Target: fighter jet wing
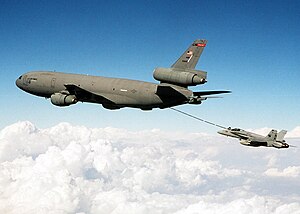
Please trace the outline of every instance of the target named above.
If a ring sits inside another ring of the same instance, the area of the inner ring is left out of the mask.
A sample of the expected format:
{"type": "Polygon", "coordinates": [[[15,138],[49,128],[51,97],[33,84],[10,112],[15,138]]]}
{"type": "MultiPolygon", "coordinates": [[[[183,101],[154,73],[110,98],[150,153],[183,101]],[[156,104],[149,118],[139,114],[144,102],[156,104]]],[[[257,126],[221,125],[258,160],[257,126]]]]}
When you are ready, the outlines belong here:
{"type": "Polygon", "coordinates": [[[199,92],[193,92],[193,95],[196,96],[201,96],[199,97],[204,96],[218,94],[227,93],[231,93],[231,91],[201,91],[199,92]]]}
{"type": "Polygon", "coordinates": [[[77,98],[78,100],[83,102],[85,101],[101,103],[114,104],[114,102],[113,102],[102,95],[94,92],[91,92],[80,87],[76,85],[72,84],[66,84],[64,85],[69,92],[70,94],[74,94],[77,98]]]}
{"type": "Polygon", "coordinates": [[[235,133],[237,132],[233,133],[238,136],[239,136],[240,140],[246,140],[250,141],[254,140],[254,138],[246,134],[240,133],[235,133]]]}

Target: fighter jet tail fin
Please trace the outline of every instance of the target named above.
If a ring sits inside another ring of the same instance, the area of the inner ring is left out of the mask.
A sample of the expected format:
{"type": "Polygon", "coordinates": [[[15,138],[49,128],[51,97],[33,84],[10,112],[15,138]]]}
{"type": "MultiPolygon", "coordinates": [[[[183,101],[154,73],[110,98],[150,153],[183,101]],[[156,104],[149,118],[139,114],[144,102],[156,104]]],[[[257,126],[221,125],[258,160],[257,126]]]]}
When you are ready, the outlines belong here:
{"type": "Polygon", "coordinates": [[[199,40],[195,40],[192,44],[171,67],[173,68],[186,69],[194,69],[207,43],[207,40],[201,39],[202,40],[197,39],[199,40]]]}
{"type": "Polygon", "coordinates": [[[284,140],[284,136],[286,135],[287,131],[285,130],[281,130],[277,135],[276,141],[279,142],[283,142],[284,140]]]}
{"type": "Polygon", "coordinates": [[[275,141],[277,137],[277,131],[275,130],[271,130],[267,136],[264,138],[268,141],[275,141]]]}

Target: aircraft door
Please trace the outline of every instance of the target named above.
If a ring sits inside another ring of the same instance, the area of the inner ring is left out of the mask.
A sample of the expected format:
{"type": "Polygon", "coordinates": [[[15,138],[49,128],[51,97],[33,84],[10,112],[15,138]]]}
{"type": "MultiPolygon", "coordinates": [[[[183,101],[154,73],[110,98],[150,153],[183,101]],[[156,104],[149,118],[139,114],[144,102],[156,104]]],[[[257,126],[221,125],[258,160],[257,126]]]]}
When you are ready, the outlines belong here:
{"type": "Polygon", "coordinates": [[[51,88],[55,88],[55,84],[56,78],[52,78],[51,81],[51,88]]]}

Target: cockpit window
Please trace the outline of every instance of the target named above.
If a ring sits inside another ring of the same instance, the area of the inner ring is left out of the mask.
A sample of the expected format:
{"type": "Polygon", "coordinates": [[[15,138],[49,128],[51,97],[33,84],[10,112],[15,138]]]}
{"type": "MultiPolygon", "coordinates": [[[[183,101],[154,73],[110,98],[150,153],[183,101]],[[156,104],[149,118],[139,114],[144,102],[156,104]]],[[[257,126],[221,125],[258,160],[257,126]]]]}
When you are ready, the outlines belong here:
{"type": "Polygon", "coordinates": [[[241,130],[237,128],[233,128],[235,129],[232,129],[232,131],[241,131],[241,130]]]}
{"type": "Polygon", "coordinates": [[[30,78],[27,78],[27,83],[30,84],[35,81],[37,81],[37,78],[32,77],[28,77],[30,78]]]}
{"type": "Polygon", "coordinates": [[[20,80],[22,79],[22,75],[17,79],[21,79],[20,80]]]}

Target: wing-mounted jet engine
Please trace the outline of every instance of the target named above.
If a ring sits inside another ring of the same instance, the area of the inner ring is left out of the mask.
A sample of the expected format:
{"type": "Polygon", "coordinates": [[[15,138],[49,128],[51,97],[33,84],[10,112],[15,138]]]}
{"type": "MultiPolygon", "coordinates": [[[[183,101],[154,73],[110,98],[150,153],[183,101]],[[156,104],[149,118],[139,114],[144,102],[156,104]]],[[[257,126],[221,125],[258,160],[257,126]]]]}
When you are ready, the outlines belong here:
{"type": "Polygon", "coordinates": [[[63,93],[65,92],[57,92],[59,93],[55,93],[51,95],[50,100],[51,98],[51,102],[53,105],[60,106],[68,106],[74,104],[76,104],[78,100],[77,99],[75,95],[71,95],[67,92],[63,93]]]}

